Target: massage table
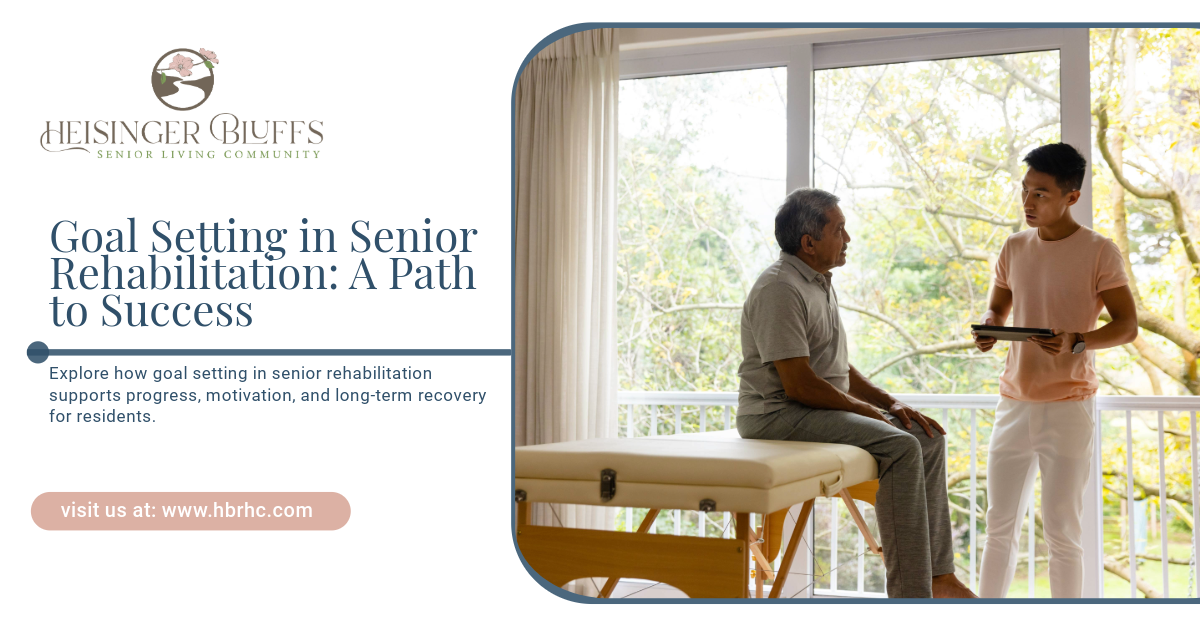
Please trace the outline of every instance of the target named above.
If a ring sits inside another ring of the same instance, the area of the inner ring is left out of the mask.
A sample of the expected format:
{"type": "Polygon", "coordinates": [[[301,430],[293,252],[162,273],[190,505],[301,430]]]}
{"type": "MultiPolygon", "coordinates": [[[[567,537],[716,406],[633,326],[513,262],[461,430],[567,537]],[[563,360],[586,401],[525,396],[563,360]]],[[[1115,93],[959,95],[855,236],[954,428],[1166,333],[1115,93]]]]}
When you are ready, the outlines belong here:
{"type": "Polygon", "coordinates": [[[599,597],[609,597],[620,578],[640,578],[672,585],[691,597],[748,597],[751,557],[756,562],[755,597],[762,597],[764,579],[774,578],[769,597],[780,596],[817,496],[842,498],[873,553],[882,553],[853,500],[874,504],[878,484],[876,460],[864,450],[848,445],[741,439],[735,429],[702,433],[634,438],[600,438],[515,448],[516,537],[519,549],[531,568],[559,588],[573,580],[589,577],[608,578],[599,597]],[[650,509],[636,533],[530,525],[530,505],[537,502],[650,509]],[[648,534],[659,511],[672,509],[733,513],[736,524],[734,539],[648,534]],[[779,553],[788,509],[803,504],[776,575],[770,566],[779,553]],[[750,513],[764,514],[763,525],[752,530],[750,513]]]}

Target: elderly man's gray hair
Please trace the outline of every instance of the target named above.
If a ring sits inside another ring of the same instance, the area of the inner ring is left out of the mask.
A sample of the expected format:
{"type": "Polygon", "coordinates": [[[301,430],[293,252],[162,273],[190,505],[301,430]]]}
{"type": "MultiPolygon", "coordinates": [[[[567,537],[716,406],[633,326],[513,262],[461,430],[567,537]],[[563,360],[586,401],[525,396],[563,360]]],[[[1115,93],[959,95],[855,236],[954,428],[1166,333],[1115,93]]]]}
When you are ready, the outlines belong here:
{"type": "Polygon", "coordinates": [[[801,248],[802,235],[808,235],[815,240],[820,240],[824,229],[828,222],[825,212],[837,205],[840,199],[831,193],[813,188],[798,188],[789,194],[779,209],[775,221],[775,237],[782,251],[792,254],[797,253],[801,248]]]}

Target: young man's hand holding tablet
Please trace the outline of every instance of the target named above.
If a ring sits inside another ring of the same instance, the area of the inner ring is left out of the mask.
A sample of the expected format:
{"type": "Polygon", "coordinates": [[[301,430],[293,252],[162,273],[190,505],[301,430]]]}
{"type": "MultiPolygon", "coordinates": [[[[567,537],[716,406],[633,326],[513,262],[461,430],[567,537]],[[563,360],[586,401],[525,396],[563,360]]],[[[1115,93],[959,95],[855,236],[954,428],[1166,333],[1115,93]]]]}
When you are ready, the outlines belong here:
{"type": "MultiPolygon", "coordinates": [[[[1015,341],[1028,341],[1033,337],[1042,337],[1047,338],[1055,336],[1054,330],[1042,328],[1008,327],[1002,326],[971,324],[973,334],[978,341],[989,338],[993,339],[993,343],[988,343],[988,349],[996,340],[1015,341]]],[[[981,346],[981,350],[987,351],[981,346]]]]}

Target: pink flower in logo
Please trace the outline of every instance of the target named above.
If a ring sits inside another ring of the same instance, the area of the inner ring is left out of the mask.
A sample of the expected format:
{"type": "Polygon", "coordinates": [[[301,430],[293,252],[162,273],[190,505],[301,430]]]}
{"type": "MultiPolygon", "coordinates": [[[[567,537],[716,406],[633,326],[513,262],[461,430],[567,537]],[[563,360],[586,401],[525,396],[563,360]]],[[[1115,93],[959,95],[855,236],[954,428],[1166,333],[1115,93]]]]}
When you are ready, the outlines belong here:
{"type": "Polygon", "coordinates": [[[193,61],[189,58],[179,54],[176,54],[173,58],[170,64],[170,69],[177,70],[182,78],[192,75],[191,69],[193,66],[193,61]]]}
{"type": "Polygon", "coordinates": [[[212,51],[209,51],[203,48],[199,49],[200,54],[208,60],[215,64],[219,63],[216,53],[212,51]]]}

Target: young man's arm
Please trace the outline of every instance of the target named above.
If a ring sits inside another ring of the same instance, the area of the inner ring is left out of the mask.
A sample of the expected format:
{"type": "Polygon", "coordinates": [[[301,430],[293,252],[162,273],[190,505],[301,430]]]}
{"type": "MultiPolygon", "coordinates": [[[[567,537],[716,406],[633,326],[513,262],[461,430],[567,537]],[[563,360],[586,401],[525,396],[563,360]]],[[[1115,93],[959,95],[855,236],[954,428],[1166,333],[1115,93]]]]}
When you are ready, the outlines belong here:
{"type": "MultiPolygon", "coordinates": [[[[981,325],[1002,326],[1007,320],[1012,308],[1013,294],[1011,290],[994,285],[989,302],[989,308],[981,318],[981,325]]],[[[982,352],[990,351],[996,343],[996,338],[987,336],[981,336],[973,332],[975,343],[978,349],[982,352]]]]}
{"type": "Polygon", "coordinates": [[[1079,337],[1083,339],[1087,350],[1095,350],[1113,347],[1131,342],[1137,337],[1138,327],[1135,302],[1127,284],[1098,293],[1099,294],[1112,320],[1104,326],[1090,332],[1082,333],[1065,330],[1053,329],[1056,335],[1050,338],[1031,338],[1042,350],[1051,355],[1058,355],[1072,350],[1079,337]]]}
{"type": "Polygon", "coordinates": [[[865,417],[888,422],[881,412],[870,404],[845,393],[816,374],[812,369],[807,356],[776,360],[773,363],[779,375],[786,394],[791,399],[811,408],[833,409],[848,411],[865,417]]]}
{"type": "Polygon", "coordinates": [[[945,430],[936,421],[894,398],[888,393],[874,384],[854,367],[850,366],[849,375],[850,381],[849,394],[877,407],[882,408],[887,408],[889,413],[899,418],[906,429],[910,430],[913,421],[917,422],[931,439],[934,435],[933,430],[946,434],[945,430]]]}

